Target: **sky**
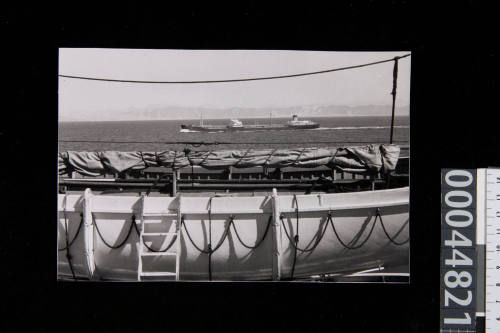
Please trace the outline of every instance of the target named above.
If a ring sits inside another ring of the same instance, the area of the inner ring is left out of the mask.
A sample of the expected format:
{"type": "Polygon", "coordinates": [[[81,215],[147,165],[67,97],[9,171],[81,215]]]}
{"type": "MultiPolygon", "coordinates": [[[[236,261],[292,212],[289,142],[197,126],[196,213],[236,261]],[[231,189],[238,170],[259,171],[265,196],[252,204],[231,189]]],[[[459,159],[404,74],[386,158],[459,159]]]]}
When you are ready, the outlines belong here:
{"type": "MultiPolygon", "coordinates": [[[[118,121],[121,113],[132,108],[143,109],[153,106],[203,108],[235,108],[240,107],[263,108],[276,108],[296,106],[340,105],[351,106],[374,105],[391,105],[393,62],[343,71],[300,77],[260,81],[202,84],[143,84],[93,81],[59,77],[59,119],[73,119],[94,120],[98,114],[116,115],[118,121]]],[[[59,75],[65,75],[128,80],[169,81],[220,80],[285,75],[325,70],[383,60],[410,53],[406,52],[343,52],[264,50],[176,50],[61,48],[59,52],[59,75]]],[[[410,71],[411,57],[399,60],[397,106],[407,106],[410,99],[410,71]]]]}

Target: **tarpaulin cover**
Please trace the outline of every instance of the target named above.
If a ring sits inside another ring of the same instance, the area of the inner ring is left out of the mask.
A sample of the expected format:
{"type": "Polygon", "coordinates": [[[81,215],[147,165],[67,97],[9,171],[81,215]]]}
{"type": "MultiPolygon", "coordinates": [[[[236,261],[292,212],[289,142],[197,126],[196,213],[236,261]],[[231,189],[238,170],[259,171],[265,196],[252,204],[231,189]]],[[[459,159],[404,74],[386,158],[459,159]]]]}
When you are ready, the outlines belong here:
{"type": "Polygon", "coordinates": [[[177,169],[190,166],[199,166],[209,169],[222,169],[230,166],[240,168],[260,166],[273,168],[290,166],[310,168],[324,165],[338,170],[357,173],[370,172],[380,172],[387,173],[395,169],[400,153],[400,147],[392,144],[382,144],[339,148],[309,148],[287,149],[259,149],[204,151],[175,151],[153,152],[121,152],[117,151],[85,152],[70,151],[59,153],[59,173],[63,174],[69,171],[75,171],[83,175],[96,176],[108,173],[119,173],[129,170],[140,170],[149,167],[165,167],[177,169]]]}

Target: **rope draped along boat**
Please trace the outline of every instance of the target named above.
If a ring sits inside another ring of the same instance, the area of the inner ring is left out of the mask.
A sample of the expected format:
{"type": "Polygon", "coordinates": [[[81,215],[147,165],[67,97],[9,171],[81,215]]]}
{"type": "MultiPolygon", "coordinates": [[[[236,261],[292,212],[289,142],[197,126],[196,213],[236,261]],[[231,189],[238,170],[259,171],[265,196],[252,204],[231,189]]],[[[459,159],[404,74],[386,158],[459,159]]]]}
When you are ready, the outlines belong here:
{"type": "MultiPolygon", "coordinates": [[[[239,196],[187,195],[181,191],[174,196],[120,195],[95,194],[90,187],[82,193],[60,193],[58,199],[58,277],[63,278],[115,280],[142,280],[149,279],[170,280],[278,280],[297,279],[324,274],[347,274],[382,267],[393,267],[409,265],[409,187],[404,187],[343,193],[318,193],[310,194],[280,193],[275,189],[267,195],[239,196]]],[[[370,145],[356,147],[334,148],[275,149],[196,152],[66,152],[59,155],[60,174],[64,174],[71,170],[88,176],[92,176],[161,166],[176,169],[194,165],[206,168],[245,168],[258,166],[279,167],[288,166],[301,167],[324,166],[352,173],[374,173],[389,174],[396,169],[400,151],[397,145],[370,145]]]]}

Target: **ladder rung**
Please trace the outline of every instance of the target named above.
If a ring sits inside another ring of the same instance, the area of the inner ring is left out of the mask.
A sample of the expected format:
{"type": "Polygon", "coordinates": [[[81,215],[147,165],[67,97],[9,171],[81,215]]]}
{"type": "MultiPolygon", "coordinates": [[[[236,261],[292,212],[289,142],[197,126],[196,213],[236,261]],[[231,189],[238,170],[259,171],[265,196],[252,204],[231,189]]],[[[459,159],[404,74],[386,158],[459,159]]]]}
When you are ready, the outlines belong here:
{"type": "Polygon", "coordinates": [[[159,212],[161,213],[143,213],[142,216],[147,217],[176,217],[179,215],[176,213],[163,213],[159,212]]]}
{"type": "Polygon", "coordinates": [[[175,256],[176,254],[177,253],[169,252],[144,252],[140,255],[143,256],[175,256]]]}
{"type": "Polygon", "coordinates": [[[156,224],[165,223],[164,221],[157,219],[153,220],[149,220],[145,219],[143,220],[143,224],[156,224]]]}
{"type": "Polygon", "coordinates": [[[177,233],[175,232],[151,232],[146,233],[142,233],[143,236],[154,236],[171,235],[177,235],[177,233]]]}
{"type": "Polygon", "coordinates": [[[143,272],[142,271],[141,276],[176,276],[176,273],[174,272],[143,272]]]}

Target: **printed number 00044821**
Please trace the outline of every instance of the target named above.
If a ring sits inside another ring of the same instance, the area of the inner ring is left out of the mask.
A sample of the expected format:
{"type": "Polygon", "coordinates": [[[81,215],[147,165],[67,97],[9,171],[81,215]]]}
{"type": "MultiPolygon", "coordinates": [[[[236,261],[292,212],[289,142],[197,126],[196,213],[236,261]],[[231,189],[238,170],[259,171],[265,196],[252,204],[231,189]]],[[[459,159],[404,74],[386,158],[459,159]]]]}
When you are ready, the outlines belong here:
{"type": "MultiPolygon", "coordinates": [[[[473,259],[464,253],[466,248],[473,249],[475,248],[473,241],[464,234],[463,230],[473,227],[474,215],[473,197],[475,188],[468,190],[465,188],[471,185],[474,179],[472,173],[466,170],[450,170],[445,175],[444,180],[448,188],[444,194],[443,210],[448,210],[444,216],[444,220],[447,226],[452,228],[449,234],[451,239],[445,239],[444,242],[445,249],[451,249],[451,258],[444,258],[445,272],[443,276],[444,287],[444,306],[447,307],[455,306],[466,307],[470,306],[473,299],[473,294],[471,286],[473,282],[473,274],[465,269],[474,267],[473,259]]],[[[460,318],[443,318],[443,324],[459,325],[461,324],[470,325],[472,319],[469,312],[464,312],[464,317],[460,318]]]]}

